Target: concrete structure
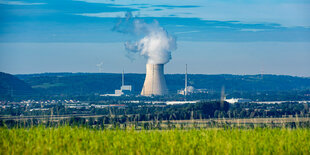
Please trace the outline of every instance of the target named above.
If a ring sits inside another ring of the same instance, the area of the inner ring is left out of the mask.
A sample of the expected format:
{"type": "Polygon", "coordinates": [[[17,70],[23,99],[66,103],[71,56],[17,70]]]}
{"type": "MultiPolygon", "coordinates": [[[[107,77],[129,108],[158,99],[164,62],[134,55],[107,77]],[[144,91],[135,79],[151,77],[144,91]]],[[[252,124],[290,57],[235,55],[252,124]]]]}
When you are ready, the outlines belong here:
{"type": "Polygon", "coordinates": [[[118,96],[127,95],[131,94],[132,88],[132,86],[131,85],[127,85],[123,84],[125,83],[124,75],[124,71],[123,69],[122,76],[122,85],[120,89],[115,90],[115,93],[113,94],[104,94],[99,96],[118,96]]]}
{"type": "Polygon", "coordinates": [[[141,95],[144,96],[160,95],[164,95],[168,94],[168,90],[167,88],[165,79],[164,74],[164,64],[147,64],[146,67],[146,75],[145,80],[142,91],[141,90],[141,95]]]}
{"type": "Polygon", "coordinates": [[[186,95],[194,93],[196,93],[196,91],[194,87],[192,86],[187,86],[185,89],[179,90],[176,92],[181,95],[186,95]]]}
{"type": "Polygon", "coordinates": [[[187,65],[186,63],[185,74],[185,82],[184,95],[186,96],[188,92],[187,78],[187,65]]]}
{"type": "Polygon", "coordinates": [[[186,95],[190,94],[195,93],[195,88],[192,86],[188,86],[188,80],[187,69],[187,65],[186,63],[185,70],[185,85],[184,89],[180,90],[177,91],[178,94],[186,96],[186,95]]]}
{"type": "Polygon", "coordinates": [[[209,93],[209,90],[207,89],[195,89],[195,91],[193,92],[198,93],[209,93]]]}
{"type": "Polygon", "coordinates": [[[237,103],[247,103],[252,101],[250,99],[236,98],[226,99],[225,97],[224,101],[225,101],[232,104],[237,103]]]}
{"type": "Polygon", "coordinates": [[[201,101],[198,100],[196,101],[167,101],[166,103],[167,105],[171,105],[184,104],[193,103],[197,103],[201,101]]]}

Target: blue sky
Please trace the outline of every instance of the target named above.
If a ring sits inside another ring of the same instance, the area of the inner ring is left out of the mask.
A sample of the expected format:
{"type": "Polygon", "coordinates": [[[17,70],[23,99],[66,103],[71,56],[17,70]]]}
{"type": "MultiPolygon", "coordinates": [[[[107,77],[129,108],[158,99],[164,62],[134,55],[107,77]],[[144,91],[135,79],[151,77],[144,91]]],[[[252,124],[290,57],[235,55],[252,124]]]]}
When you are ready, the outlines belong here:
{"type": "Polygon", "coordinates": [[[103,62],[103,72],[120,72],[124,67],[127,72],[144,73],[146,60],[142,57],[136,56],[134,61],[127,58],[123,43],[134,38],[127,34],[123,34],[112,31],[113,26],[129,11],[137,18],[149,23],[155,20],[172,35],[177,38],[177,50],[172,52],[172,59],[166,66],[166,73],[182,73],[187,62],[189,68],[189,72],[205,74],[258,74],[262,73],[304,76],[310,76],[310,14],[310,0],[229,0],[212,1],[204,0],[156,0],[152,1],[130,0],[28,0],[21,1],[0,0],[0,71],[16,74],[23,73],[58,72],[98,72],[96,65],[103,62]]]}

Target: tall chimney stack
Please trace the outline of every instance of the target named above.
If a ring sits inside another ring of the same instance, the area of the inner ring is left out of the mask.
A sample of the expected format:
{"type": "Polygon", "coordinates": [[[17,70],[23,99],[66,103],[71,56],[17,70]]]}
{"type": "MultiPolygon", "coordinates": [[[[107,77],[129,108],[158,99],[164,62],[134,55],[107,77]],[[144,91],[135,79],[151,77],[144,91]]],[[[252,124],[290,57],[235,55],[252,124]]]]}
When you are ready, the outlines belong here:
{"type": "Polygon", "coordinates": [[[147,64],[146,67],[146,75],[144,85],[140,95],[144,96],[161,95],[165,95],[168,94],[168,90],[167,88],[165,79],[164,74],[164,64],[147,64]]]}
{"type": "Polygon", "coordinates": [[[187,90],[188,92],[187,87],[188,87],[187,84],[187,65],[186,63],[185,74],[185,85],[184,94],[186,97],[187,94],[187,90]]]}

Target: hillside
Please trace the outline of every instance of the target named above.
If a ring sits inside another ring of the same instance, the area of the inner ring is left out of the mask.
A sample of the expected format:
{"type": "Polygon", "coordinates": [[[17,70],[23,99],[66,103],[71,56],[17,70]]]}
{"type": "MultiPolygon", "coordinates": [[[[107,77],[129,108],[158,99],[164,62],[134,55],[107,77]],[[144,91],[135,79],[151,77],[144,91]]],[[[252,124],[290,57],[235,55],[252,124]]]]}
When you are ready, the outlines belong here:
{"type": "MultiPolygon", "coordinates": [[[[44,94],[55,94],[59,95],[64,94],[77,95],[81,94],[108,93],[113,93],[115,89],[119,89],[121,85],[121,74],[103,73],[45,73],[41,74],[15,75],[20,79],[24,80],[28,84],[35,90],[44,94]]],[[[190,74],[188,76],[189,85],[197,89],[207,89],[214,92],[219,92],[224,85],[226,92],[236,92],[234,91],[249,92],[274,91],[285,91],[308,90],[310,89],[310,78],[297,77],[281,75],[230,75],[226,74],[220,75],[212,75],[190,74]]],[[[184,75],[180,74],[169,74],[165,76],[170,93],[174,93],[178,90],[184,88],[184,75]]],[[[125,74],[125,84],[132,85],[135,93],[139,93],[142,88],[145,76],[145,74],[125,74]]]]}
{"type": "Polygon", "coordinates": [[[34,92],[33,91],[33,90],[28,84],[14,76],[13,75],[1,72],[0,73],[0,98],[4,97],[20,95],[28,95],[34,92]]]}

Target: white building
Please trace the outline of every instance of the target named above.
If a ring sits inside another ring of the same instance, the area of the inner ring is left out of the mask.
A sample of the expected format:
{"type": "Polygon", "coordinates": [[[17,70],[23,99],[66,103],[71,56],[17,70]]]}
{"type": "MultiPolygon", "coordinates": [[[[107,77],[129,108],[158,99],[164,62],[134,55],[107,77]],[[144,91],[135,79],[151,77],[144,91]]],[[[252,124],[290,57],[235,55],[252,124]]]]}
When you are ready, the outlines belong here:
{"type": "Polygon", "coordinates": [[[225,101],[232,104],[237,103],[244,103],[251,102],[251,100],[250,99],[236,98],[233,98],[229,99],[225,99],[225,101]]]}
{"type": "Polygon", "coordinates": [[[190,93],[195,93],[195,88],[192,86],[187,86],[187,88],[183,90],[178,90],[178,94],[183,95],[192,94],[190,93]]]}
{"type": "Polygon", "coordinates": [[[122,85],[120,89],[115,90],[115,93],[113,94],[104,94],[99,96],[119,96],[126,95],[130,94],[132,90],[132,86],[130,85],[125,85],[124,82],[124,71],[123,69],[122,78],[122,85]]]}

